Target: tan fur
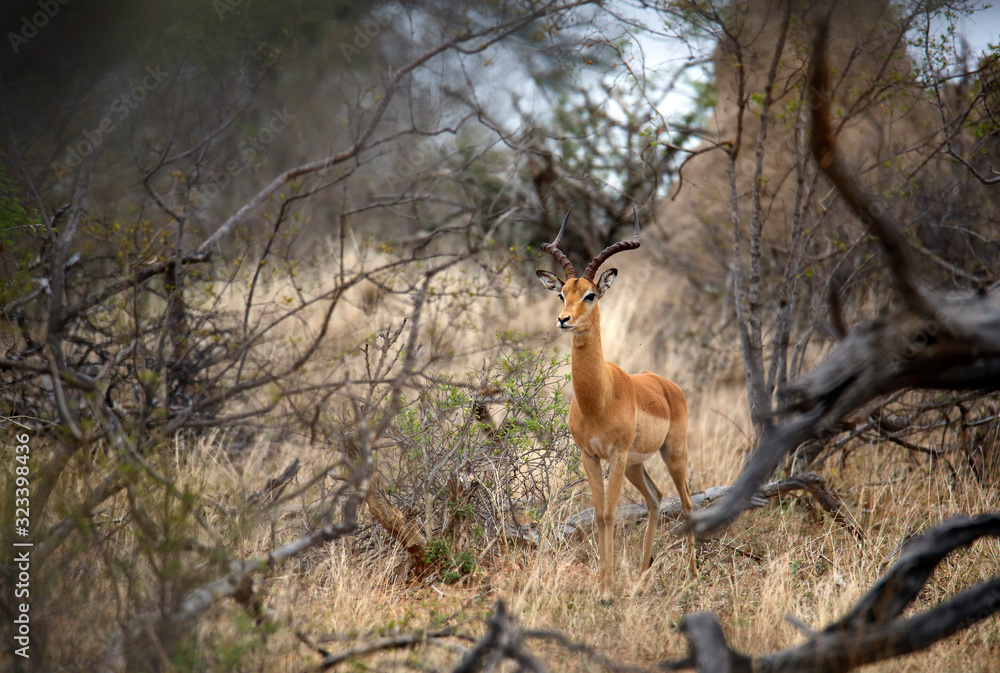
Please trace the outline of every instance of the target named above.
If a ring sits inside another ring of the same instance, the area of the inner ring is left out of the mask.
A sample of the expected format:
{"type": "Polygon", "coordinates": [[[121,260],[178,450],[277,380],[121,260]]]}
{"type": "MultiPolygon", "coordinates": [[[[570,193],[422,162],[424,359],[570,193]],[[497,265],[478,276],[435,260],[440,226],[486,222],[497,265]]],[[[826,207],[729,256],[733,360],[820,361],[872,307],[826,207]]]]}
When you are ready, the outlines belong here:
{"type": "MultiPolygon", "coordinates": [[[[613,525],[616,508],[625,477],[639,490],[646,502],[649,512],[643,548],[642,567],[644,572],[650,567],[661,494],[642,464],[658,452],[662,457],[680,496],[684,513],[691,513],[692,505],[686,481],[687,463],[686,439],[688,418],[686,400],[680,386],[650,371],[631,375],[603,358],[598,300],[610,286],[618,272],[613,269],[604,273],[596,284],[585,278],[571,278],[564,283],[546,271],[538,274],[547,288],[563,293],[564,301],[557,325],[572,336],[571,366],[574,395],[569,414],[570,431],[581,453],[594,502],[599,554],[599,582],[602,601],[610,601],[613,595],[613,525]],[[608,482],[604,482],[600,461],[609,462],[608,482]],[[591,293],[595,296],[590,302],[584,299],[591,293]]],[[[691,573],[696,573],[693,542],[689,537],[691,573]]]]}

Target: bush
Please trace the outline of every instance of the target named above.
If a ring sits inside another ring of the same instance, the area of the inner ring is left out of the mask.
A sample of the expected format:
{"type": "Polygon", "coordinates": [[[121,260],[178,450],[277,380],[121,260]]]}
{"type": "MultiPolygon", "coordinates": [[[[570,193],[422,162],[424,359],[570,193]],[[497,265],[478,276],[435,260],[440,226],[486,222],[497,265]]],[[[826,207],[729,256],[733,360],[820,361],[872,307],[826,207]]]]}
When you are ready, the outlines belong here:
{"type": "MultiPolygon", "coordinates": [[[[441,571],[444,579],[453,581],[473,570],[472,549],[482,549],[516,520],[525,516],[536,520],[582,478],[578,457],[570,448],[571,441],[566,420],[568,405],[561,391],[569,377],[561,372],[568,357],[545,354],[518,346],[499,346],[494,365],[461,378],[449,377],[423,390],[416,399],[405,400],[388,435],[395,443],[382,449],[380,465],[392,503],[426,535],[425,560],[429,569],[441,571]]],[[[500,344],[509,341],[509,335],[499,335],[500,344]]]]}

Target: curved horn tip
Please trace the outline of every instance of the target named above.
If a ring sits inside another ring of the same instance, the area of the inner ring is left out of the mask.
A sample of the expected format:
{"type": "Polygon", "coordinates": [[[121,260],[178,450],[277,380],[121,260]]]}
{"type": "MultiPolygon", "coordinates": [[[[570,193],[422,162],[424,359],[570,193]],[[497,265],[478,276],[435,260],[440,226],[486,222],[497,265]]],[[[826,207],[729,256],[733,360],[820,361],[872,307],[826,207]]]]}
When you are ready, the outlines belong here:
{"type": "Polygon", "coordinates": [[[561,239],[565,231],[566,226],[572,210],[568,210],[563,220],[559,231],[557,235],[552,244],[557,246],[561,239]]]}
{"type": "Polygon", "coordinates": [[[567,279],[575,277],[576,273],[571,263],[565,254],[559,249],[559,245],[567,224],[571,211],[567,211],[556,238],[550,243],[544,243],[540,246],[542,251],[550,254],[560,263],[565,271],[567,279]]]}
{"type": "Polygon", "coordinates": [[[639,240],[640,238],[640,221],[638,217],[637,210],[635,205],[633,202],[632,207],[634,218],[634,239],[639,240]]]}

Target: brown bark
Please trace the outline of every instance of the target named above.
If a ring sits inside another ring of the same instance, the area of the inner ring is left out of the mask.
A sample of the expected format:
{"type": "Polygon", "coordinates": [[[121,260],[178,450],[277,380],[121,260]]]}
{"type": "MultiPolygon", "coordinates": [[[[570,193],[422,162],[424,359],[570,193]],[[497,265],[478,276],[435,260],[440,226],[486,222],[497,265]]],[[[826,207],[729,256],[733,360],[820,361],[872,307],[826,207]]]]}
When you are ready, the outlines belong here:
{"type": "Polygon", "coordinates": [[[390,502],[385,492],[381,475],[375,470],[371,478],[368,491],[366,495],[366,503],[377,522],[396,540],[407,550],[414,570],[419,574],[426,568],[425,550],[427,543],[426,538],[420,530],[420,526],[413,520],[408,518],[390,502]]]}

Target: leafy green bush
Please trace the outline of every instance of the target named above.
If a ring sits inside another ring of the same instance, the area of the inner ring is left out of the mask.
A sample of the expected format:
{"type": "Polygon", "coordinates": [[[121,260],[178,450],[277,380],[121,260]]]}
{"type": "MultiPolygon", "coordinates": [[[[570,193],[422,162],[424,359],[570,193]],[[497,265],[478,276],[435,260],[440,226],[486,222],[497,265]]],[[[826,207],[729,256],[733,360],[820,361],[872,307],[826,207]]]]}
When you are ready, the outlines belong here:
{"type": "Polygon", "coordinates": [[[427,539],[426,560],[447,581],[454,581],[474,570],[474,556],[469,550],[486,544],[522,514],[536,519],[564,496],[567,486],[580,480],[580,464],[573,450],[566,420],[568,405],[562,393],[569,376],[562,373],[567,358],[506,344],[520,340],[501,333],[495,362],[481,371],[443,379],[403,405],[397,415],[391,435],[396,445],[383,451],[380,463],[393,504],[424,531],[427,539]]]}

